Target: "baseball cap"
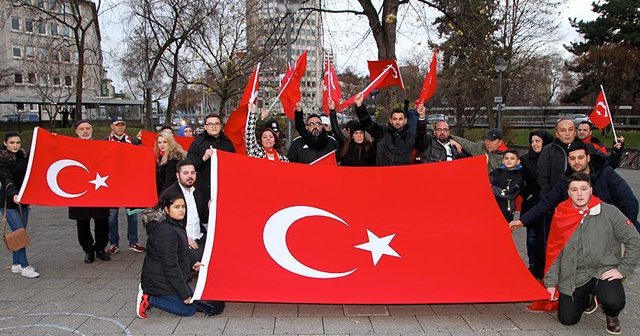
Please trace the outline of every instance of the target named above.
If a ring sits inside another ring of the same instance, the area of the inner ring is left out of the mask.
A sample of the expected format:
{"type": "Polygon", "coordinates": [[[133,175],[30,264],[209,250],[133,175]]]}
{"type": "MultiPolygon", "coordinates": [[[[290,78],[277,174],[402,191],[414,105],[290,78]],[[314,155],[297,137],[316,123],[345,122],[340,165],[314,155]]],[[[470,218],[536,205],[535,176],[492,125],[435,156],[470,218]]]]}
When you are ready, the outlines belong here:
{"type": "Polygon", "coordinates": [[[322,124],[325,124],[330,126],[331,125],[330,120],[328,117],[324,116],[322,116],[321,119],[322,124]]]}
{"type": "Polygon", "coordinates": [[[115,115],[111,117],[112,124],[123,123],[127,124],[126,123],[126,122],[122,116],[118,115],[115,115]]]}
{"type": "Polygon", "coordinates": [[[265,122],[265,128],[269,128],[273,130],[275,132],[280,132],[280,128],[278,122],[274,119],[270,119],[265,122]]]}
{"type": "Polygon", "coordinates": [[[503,134],[501,130],[497,129],[494,128],[489,130],[484,137],[484,139],[488,140],[492,140],[503,139],[503,134]]]}

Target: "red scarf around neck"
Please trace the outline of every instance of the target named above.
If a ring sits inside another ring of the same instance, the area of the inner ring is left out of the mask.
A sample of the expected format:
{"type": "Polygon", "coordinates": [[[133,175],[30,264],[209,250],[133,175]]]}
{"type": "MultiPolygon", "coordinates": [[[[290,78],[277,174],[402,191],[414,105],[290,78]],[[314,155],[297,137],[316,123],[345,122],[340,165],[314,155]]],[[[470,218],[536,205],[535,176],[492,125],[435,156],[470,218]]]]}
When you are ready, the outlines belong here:
{"type": "Polygon", "coordinates": [[[268,159],[269,159],[269,155],[272,155],[274,159],[272,160],[275,161],[280,161],[278,153],[274,148],[268,149],[263,147],[263,149],[265,152],[265,158],[268,159]]]}

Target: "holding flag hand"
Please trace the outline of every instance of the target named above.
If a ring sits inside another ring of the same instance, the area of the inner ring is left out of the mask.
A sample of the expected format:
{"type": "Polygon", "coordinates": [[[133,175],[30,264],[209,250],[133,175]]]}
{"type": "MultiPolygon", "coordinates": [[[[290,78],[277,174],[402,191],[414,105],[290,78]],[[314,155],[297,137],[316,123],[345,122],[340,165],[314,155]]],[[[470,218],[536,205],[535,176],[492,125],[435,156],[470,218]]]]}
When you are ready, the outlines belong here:
{"type": "Polygon", "coordinates": [[[512,232],[522,227],[523,225],[523,223],[519,220],[514,220],[509,223],[509,228],[510,228],[512,232]]]}
{"type": "Polygon", "coordinates": [[[248,112],[252,114],[256,113],[256,105],[253,103],[249,102],[248,105],[248,112]]]}
{"type": "Polygon", "coordinates": [[[328,98],[327,103],[327,107],[328,105],[329,110],[335,110],[335,102],[332,100],[334,99],[328,98]]]}
{"type": "Polygon", "coordinates": [[[424,105],[423,104],[419,104],[416,109],[419,115],[419,119],[424,121],[426,113],[426,109],[424,105]]]}
{"type": "Polygon", "coordinates": [[[357,107],[359,107],[363,104],[364,96],[362,92],[361,92],[357,94],[355,98],[355,103],[357,107]]]}
{"type": "Polygon", "coordinates": [[[264,107],[261,111],[261,120],[264,120],[268,118],[270,114],[269,110],[265,108],[264,107]]]}
{"type": "Polygon", "coordinates": [[[624,141],[625,141],[624,137],[619,137],[615,140],[618,140],[614,143],[613,147],[617,149],[619,149],[624,145],[624,141]]]}
{"type": "Polygon", "coordinates": [[[556,292],[556,288],[555,286],[553,287],[548,287],[546,288],[549,293],[551,294],[550,301],[555,301],[558,299],[555,296],[556,292]]]}

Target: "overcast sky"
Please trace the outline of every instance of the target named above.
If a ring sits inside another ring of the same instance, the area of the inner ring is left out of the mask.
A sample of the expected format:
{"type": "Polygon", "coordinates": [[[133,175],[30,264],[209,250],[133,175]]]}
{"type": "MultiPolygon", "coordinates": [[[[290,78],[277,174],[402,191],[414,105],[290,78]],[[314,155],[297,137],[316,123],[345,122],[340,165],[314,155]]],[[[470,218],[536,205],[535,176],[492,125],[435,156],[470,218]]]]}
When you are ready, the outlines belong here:
{"type": "MultiPolygon", "coordinates": [[[[366,73],[366,59],[377,59],[377,50],[373,39],[370,34],[363,41],[362,36],[368,31],[368,25],[366,19],[352,14],[343,14],[339,15],[325,14],[323,18],[325,31],[325,48],[331,47],[336,55],[336,66],[338,71],[350,67],[361,73],[366,73]]],[[[398,36],[397,55],[400,61],[412,53],[423,53],[430,59],[431,51],[426,43],[437,38],[434,28],[430,24],[437,15],[435,11],[431,11],[411,2],[404,16],[399,16],[398,21],[400,27],[398,36]],[[417,16],[425,19],[416,20],[417,16]]],[[[105,66],[108,72],[108,76],[113,80],[117,91],[123,91],[122,81],[118,69],[117,56],[122,52],[124,32],[128,28],[123,13],[125,9],[119,0],[105,0],[100,18],[105,66]]],[[[583,0],[568,0],[561,10],[560,25],[557,36],[561,42],[549,47],[559,50],[566,58],[570,56],[561,45],[580,39],[578,35],[569,24],[569,18],[575,18],[589,20],[594,19],[597,15],[591,11],[591,1],[583,0]]],[[[324,0],[325,6],[331,8],[341,8],[350,7],[357,10],[362,10],[356,0],[324,0]]]]}

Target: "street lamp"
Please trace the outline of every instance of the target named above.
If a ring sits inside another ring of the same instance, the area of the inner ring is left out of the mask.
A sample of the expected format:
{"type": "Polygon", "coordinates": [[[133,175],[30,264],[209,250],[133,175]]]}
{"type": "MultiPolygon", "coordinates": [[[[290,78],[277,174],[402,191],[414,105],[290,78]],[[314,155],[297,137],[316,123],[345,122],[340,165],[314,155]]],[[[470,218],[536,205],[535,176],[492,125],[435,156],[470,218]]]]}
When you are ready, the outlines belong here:
{"type": "Polygon", "coordinates": [[[498,95],[494,100],[497,104],[496,123],[495,122],[496,128],[501,129],[501,106],[503,102],[502,91],[502,74],[507,68],[507,62],[504,58],[500,58],[496,60],[495,69],[498,73],[499,86],[498,95]]]}
{"type": "MultiPolygon", "coordinates": [[[[292,63],[291,38],[291,32],[293,24],[293,14],[300,9],[301,4],[301,0],[276,0],[276,3],[278,11],[285,14],[286,18],[286,23],[285,27],[286,35],[287,67],[292,63]]],[[[290,118],[288,121],[288,134],[287,141],[289,145],[291,144],[292,130],[292,124],[290,118]]]]}

